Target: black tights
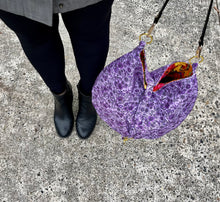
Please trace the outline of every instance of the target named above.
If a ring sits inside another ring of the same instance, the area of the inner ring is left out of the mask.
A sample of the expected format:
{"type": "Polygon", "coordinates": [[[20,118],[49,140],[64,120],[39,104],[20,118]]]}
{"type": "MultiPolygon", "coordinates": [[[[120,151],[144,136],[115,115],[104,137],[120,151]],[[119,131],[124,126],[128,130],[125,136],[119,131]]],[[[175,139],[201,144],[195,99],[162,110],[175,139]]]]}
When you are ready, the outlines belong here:
{"type": "MultiPolygon", "coordinates": [[[[105,65],[107,55],[109,46],[109,25],[111,13],[111,8],[113,0],[104,0],[99,3],[80,9],[61,14],[65,25],[68,31],[74,52],[75,57],[78,70],[80,74],[80,89],[86,94],[90,94],[96,78],[105,65]]],[[[0,17],[7,26],[15,32],[28,59],[41,76],[46,84],[53,93],[60,93],[64,91],[66,82],[65,70],[64,51],[62,42],[58,30],[59,19],[58,14],[53,14],[53,26],[51,27],[24,17],[13,14],[0,10],[0,17]]]]}

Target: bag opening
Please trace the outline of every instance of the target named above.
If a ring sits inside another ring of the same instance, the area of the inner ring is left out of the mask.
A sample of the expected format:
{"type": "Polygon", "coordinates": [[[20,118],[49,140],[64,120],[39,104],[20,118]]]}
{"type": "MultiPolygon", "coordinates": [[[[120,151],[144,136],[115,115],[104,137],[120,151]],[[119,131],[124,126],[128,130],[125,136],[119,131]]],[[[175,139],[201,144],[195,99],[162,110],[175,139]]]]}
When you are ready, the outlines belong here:
{"type": "Polygon", "coordinates": [[[184,62],[178,62],[171,64],[166,70],[164,73],[156,86],[154,86],[153,91],[157,91],[158,90],[167,84],[174,81],[189,77],[193,75],[193,70],[192,65],[184,62]]]}
{"type": "Polygon", "coordinates": [[[140,53],[140,58],[142,63],[143,75],[143,83],[145,90],[147,88],[146,75],[145,76],[146,68],[146,63],[145,50],[143,49],[140,53]]]}

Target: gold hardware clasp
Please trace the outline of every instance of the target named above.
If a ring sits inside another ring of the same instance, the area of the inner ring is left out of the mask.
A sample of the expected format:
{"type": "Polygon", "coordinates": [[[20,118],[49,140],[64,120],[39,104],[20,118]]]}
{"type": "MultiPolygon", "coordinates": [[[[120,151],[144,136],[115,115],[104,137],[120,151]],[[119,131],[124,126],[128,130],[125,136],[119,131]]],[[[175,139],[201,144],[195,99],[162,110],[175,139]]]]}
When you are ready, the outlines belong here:
{"type": "Polygon", "coordinates": [[[134,139],[133,138],[123,137],[123,143],[124,143],[130,139],[134,139]]]}
{"type": "Polygon", "coordinates": [[[200,58],[201,60],[200,59],[199,63],[202,63],[204,59],[204,57],[200,55],[200,57],[199,57],[196,55],[197,56],[193,56],[193,57],[189,59],[189,64],[192,64],[191,60],[195,58],[200,58]]]}
{"type": "Polygon", "coordinates": [[[144,36],[146,36],[150,38],[151,40],[145,43],[147,44],[151,44],[153,40],[153,36],[148,33],[144,33],[139,36],[139,41],[141,41],[141,37],[144,36]]]}

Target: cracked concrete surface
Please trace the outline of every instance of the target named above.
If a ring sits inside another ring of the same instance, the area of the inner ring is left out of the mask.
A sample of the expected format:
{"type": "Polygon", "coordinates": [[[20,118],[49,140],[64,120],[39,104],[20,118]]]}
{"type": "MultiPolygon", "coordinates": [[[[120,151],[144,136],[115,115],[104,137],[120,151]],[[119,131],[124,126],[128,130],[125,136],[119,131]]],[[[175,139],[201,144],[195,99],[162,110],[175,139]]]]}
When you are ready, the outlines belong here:
{"type": "MultiPolygon", "coordinates": [[[[78,201],[82,202],[87,201],[153,201],[157,202],[166,201],[190,201],[207,202],[220,201],[220,168],[219,105],[220,30],[216,12],[213,8],[210,18],[202,52],[205,58],[197,70],[199,92],[197,100],[193,110],[184,122],[176,129],[161,138],[154,140],[130,140],[124,143],[121,139],[120,135],[107,126],[102,120],[98,119],[97,125],[93,134],[88,140],[78,139],[75,128],[68,139],[60,139],[56,134],[53,123],[53,99],[49,91],[27,59],[14,33],[6,27],[4,23],[0,20],[0,163],[0,201],[10,202],[19,201],[49,201],[54,202],[78,201]]],[[[170,1],[153,33],[154,37],[153,43],[145,48],[150,71],[176,60],[187,60],[195,54],[209,4],[208,1],[170,1]]],[[[131,50],[138,45],[138,36],[149,28],[162,4],[160,0],[115,0],[113,7],[111,26],[111,40],[109,54],[106,64],[131,50]]],[[[69,38],[64,26],[61,20],[60,31],[65,46],[66,62],[66,73],[73,86],[74,95],[74,103],[73,107],[75,116],[77,112],[77,92],[76,85],[79,79],[69,38]]]]}

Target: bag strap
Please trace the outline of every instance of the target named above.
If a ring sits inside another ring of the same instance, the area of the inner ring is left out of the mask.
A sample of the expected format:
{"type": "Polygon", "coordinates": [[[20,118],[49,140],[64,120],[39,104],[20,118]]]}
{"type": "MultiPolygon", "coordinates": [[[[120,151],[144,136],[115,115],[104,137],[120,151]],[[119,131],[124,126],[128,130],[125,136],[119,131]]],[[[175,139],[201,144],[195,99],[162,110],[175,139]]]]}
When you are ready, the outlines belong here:
{"type": "Polygon", "coordinates": [[[206,20],[204,25],[202,33],[198,43],[199,43],[199,45],[196,51],[196,55],[190,59],[189,58],[189,63],[191,63],[191,60],[195,58],[200,58],[202,59],[198,62],[201,63],[204,59],[201,55],[201,53],[203,45],[204,38],[207,27],[207,26],[211,12],[212,7],[213,3],[213,0],[211,0],[210,3],[208,11],[206,16],[206,20]]]}
{"type": "Polygon", "coordinates": [[[203,44],[203,42],[205,34],[207,27],[207,26],[209,19],[211,11],[212,6],[213,4],[213,0],[211,0],[210,4],[206,18],[206,19],[203,29],[202,34],[199,41],[199,46],[197,50],[197,56],[200,57],[201,52],[203,44]]]}
{"type": "Polygon", "coordinates": [[[149,44],[153,41],[153,36],[152,38],[151,34],[155,26],[158,22],[162,15],[163,11],[167,5],[169,1],[170,0],[166,0],[158,14],[155,18],[153,23],[147,33],[144,33],[139,36],[139,40],[141,41],[141,37],[144,35],[151,38],[151,41],[149,42],[146,43],[149,44]]]}
{"type": "Polygon", "coordinates": [[[167,5],[169,1],[170,0],[166,0],[166,2],[165,2],[157,16],[155,17],[153,25],[154,23],[156,25],[157,24],[159,20],[162,15],[163,11],[167,5]]]}
{"type": "MultiPolygon", "coordinates": [[[[198,47],[196,52],[196,56],[192,57],[189,61],[191,62],[192,59],[196,57],[197,58],[201,58],[201,61],[199,62],[202,62],[204,58],[200,55],[201,53],[202,48],[205,34],[211,11],[212,6],[213,4],[213,0],[211,0],[210,3],[210,4],[206,18],[206,19],[203,29],[202,34],[199,41],[199,47],[198,47]]],[[[140,41],[141,41],[141,37],[144,35],[151,38],[151,41],[146,43],[149,44],[153,41],[153,36],[152,38],[151,34],[155,26],[158,22],[161,17],[163,12],[169,1],[170,0],[166,0],[157,16],[155,18],[153,23],[147,33],[144,33],[139,36],[140,41]]]]}

